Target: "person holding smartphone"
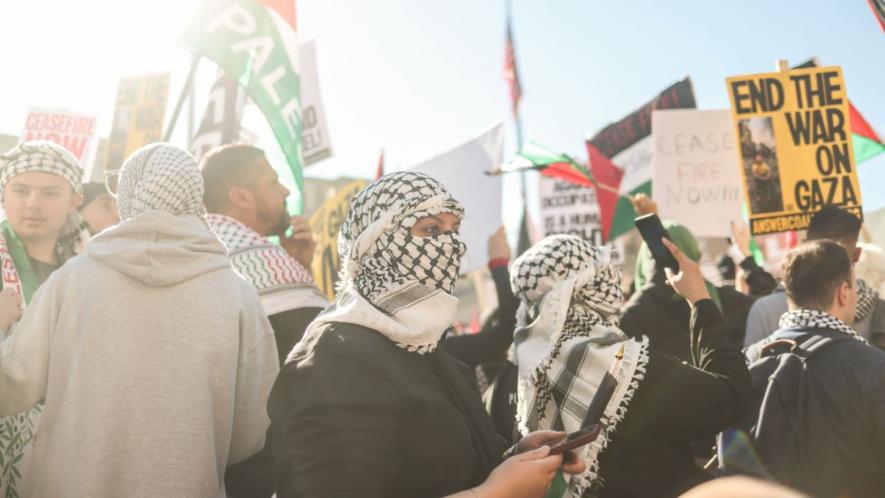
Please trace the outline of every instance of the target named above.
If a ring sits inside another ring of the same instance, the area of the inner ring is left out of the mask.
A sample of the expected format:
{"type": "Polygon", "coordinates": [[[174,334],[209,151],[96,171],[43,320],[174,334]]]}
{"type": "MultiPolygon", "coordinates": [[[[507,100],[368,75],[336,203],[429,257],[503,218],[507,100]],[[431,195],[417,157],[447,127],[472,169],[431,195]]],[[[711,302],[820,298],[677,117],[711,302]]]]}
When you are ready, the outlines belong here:
{"type": "Polygon", "coordinates": [[[710,478],[693,461],[690,442],[717,433],[738,418],[749,404],[752,392],[750,380],[738,340],[726,332],[722,314],[713,302],[698,265],[667,239],[662,242],[678,264],[678,273],[667,268],[668,283],[691,307],[690,339],[691,365],[663,353],[645,336],[630,337],[618,327],[619,311],[623,296],[620,271],[611,263],[608,251],[569,234],[546,237],[514,262],[510,286],[522,302],[518,312],[515,344],[519,375],[517,422],[522,433],[553,428],[576,432],[608,371],[618,383],[602,414],[602,431],[595,440],[580,450],[587,469],[568,479],[572,497],[673,497],[710,478]]]}
{"type": "Polygon", "coordinates": [[[525,436],[505,460],[505,442],[498,437],[466,367],[437,345],[453,321],[457,300],[453,292],[465,246],[457,233],[465,211],[440,183],[423,173],[399,172],[383,176],[354,197],[338,238],[343,271],[337,300],[311,323],[302,339],[290,353],[270,396],[268,408],[272,421],[277,496],[281,498],[392,497],[543,497],[556,471],[582,472],[584,465],[576,456],[549,455],[550,446],[565,436],[561,431],[541,431],[525,436]]]}

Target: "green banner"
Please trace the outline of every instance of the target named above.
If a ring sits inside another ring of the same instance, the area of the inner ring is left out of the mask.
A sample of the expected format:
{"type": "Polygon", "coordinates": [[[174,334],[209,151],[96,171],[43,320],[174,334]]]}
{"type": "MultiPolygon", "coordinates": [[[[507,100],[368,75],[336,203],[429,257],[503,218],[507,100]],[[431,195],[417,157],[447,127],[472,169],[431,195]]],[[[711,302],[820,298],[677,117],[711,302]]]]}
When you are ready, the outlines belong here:
{"type": "Polygon", "coordinates": [[[297,63],[297,45],[294,32],[289,24],[275,12],[253,0],[209,0],[198,9],[181,41],[191,49],[215,61],[228,74],[239,81],[265,116],[287,160],[295,184],[299,190],[297,206],[300,214],[303,207],[303,167],[301,142],[302,124],[300,93],[300,80],[297,63]]]}

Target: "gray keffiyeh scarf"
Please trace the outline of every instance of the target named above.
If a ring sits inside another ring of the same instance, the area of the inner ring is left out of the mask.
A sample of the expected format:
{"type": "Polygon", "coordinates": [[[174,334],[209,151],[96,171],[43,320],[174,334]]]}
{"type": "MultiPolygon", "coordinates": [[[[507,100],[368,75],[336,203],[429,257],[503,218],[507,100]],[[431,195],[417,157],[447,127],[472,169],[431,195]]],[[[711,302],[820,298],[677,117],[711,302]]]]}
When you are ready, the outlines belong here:
{"type": "Polygon", "coordinates": [[[620,348],[624,347],[624,355],[616,374],[618,385],[604,412],[602,421],[606,426],[596,440],[580,450],[588,468],[584,473],[570,477],[569,488],[573,496],[588,496],[599,489],[605,476],[599,476],[599,458],[628,410],[631,399],[644,376],[649,357],[647,339],[632,340],[617,327],[618,311],[623,300],[619,270],[611,264],[609,252],[570,235],[555,235],[544,239],[514,262],[511,275],[511,289],[522,301],[517,316],[517,328],[514,341],[519,372],[517,415],[518,427],[523,434],[542,429],[561,430],[571,432],[578,430],[593,397],[620,348]]]}
{"type": "Polygon", "coordinates": [[[422,173],[398,172],[383,176],[354,197],[338,238],[338,247],[342,268],[336,302],[317,317],[306,333],[324,323],[339,322],[358,324],[382,333],[404,349],[420,353],[433,351],[445,331],[452,323],[458,300],[452,295],[466,247],[458,235],[450,232],[430,237],[417,237],[410,234],[410,229],[421,218],[446,212],[463,218],[463,208],[438,181],[422,173]]]}

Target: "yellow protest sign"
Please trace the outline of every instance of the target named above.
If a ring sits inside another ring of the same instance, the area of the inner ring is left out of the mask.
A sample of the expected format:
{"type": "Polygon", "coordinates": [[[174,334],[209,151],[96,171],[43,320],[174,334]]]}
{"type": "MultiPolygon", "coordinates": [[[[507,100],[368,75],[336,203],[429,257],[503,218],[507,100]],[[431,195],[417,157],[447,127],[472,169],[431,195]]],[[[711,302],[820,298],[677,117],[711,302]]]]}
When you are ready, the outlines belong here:
{"type": "Polygon", "coordinates": [[[332,301],[335,296],[335,286],[340,268],[340,260],[337,248],[337,239],[340,228],[347,216],[351,198],[366,186],[367,182],[363,180],[356,180],[346,185],[340,189],[317,210],[310,218],[310,224],[314,239],[317,245],[312,264],[312,271],[317,285],[324,294],[332,301]]]}
{"type": "Polygon", "coordinates": [[[841,67],[824,67],[731,77],[726,80],[738,143],[739,161],[752,234],[762,234],[805,229],[813,215],[827,205],[838,205],[862,218],[860,192],[851,143],[848,103],[841,67]]]}
{"type": "Polygon", "coordinates": [[[124,160],[135,150],[149,143],[160,141],[162,137],[165,111],[167,104],[169,88],[169,72],[123,78],[119,83],[109,144],[108,160],[106,168],[110,170],[119,168],[124,160]]]}

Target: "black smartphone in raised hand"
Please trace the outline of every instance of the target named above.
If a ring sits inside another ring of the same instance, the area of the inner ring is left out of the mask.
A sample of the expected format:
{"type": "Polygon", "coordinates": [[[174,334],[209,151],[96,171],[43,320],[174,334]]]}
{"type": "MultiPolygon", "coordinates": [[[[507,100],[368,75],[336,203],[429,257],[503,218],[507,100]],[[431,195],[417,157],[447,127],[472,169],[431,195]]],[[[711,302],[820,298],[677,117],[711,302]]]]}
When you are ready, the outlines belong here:
{"type": "Polygon", "coordinates": [[[679,273],[679,267],[678,263],[672,254],[662,242],[663,238],[671,239],[670,238],[659,217],[655,214],[648,214],[635,218],[635,224],[645,242],[648,246],[655,261],[659,267],[664,267],[669,268],[675,273],[679,273]]]}

